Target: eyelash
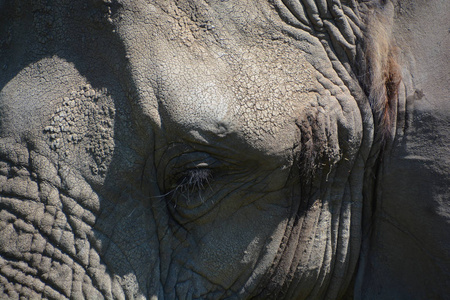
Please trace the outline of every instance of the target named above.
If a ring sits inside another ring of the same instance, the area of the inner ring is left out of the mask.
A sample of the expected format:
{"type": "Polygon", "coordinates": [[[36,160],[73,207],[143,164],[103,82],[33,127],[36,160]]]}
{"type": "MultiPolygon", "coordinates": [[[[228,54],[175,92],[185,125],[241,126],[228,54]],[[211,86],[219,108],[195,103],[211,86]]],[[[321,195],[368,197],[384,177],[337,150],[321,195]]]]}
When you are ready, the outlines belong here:
{"type": "Polygon", "coordinates": [[[178,180],[177,189],[181,189],[182,192],[187,191],[186,192],[203,190],[207,184],[208,186],[212,178],[212,170],[205,168],[199,168],[197,169],[192,169],[188,170],[182,174],[181,178],[178,180]]]}
{"type": "Polygon", "coordinates": [[[197,202],[191,202],[195,199],[199,200],[204,204],[204,199],[202,198],[201,191],[205,190],[206,186],[210,186],[209,184],[213,177],[212,170],[205,168],[198,168],[194,169],[190,169],[180,174],[180,176],[176,184],[167,195],[171,195],[169,201],[173,203],[175,208],[179,204],[178,200],[182,197],[183,201],[188,205],[197,202]]]}

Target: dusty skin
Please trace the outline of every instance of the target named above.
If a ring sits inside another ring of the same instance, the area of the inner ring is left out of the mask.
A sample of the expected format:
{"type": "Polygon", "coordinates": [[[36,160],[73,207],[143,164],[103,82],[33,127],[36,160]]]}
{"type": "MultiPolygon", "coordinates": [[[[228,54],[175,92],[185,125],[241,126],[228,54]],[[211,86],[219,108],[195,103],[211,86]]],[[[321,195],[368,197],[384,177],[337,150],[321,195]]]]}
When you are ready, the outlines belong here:
{"type": "Polygon", "coordinates": [[[0,0],[0,299],[416,299],[446,299],[450,293],[450,54],[450,2],[446,0],[375,1],[371,0],[92,0],[88,1],[0,0]]]}

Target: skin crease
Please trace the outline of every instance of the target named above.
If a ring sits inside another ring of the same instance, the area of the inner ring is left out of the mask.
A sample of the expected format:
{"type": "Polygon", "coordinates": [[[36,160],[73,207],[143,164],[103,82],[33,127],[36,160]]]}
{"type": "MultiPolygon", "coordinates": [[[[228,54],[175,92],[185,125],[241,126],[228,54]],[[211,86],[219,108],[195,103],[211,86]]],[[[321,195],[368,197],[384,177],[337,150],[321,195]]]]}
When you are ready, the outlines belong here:
{"type": "Polygon", "coordinates": [[[56,4],[0,1],[0,203],[0,298],[105,299],[441,299],[450,294],[448,172],[448,68],[448,4],[444,1],[371,2],[281,1],[66,1],[56,4]]]}

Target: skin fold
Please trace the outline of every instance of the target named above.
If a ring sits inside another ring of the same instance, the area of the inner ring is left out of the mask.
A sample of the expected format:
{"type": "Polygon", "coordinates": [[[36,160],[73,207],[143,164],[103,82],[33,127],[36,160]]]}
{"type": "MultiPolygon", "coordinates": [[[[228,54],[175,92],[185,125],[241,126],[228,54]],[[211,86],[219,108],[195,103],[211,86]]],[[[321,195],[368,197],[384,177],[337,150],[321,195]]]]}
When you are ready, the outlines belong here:
{"type": "Polygon", "coordinates": [[[202,1],[198,0],[6,1],[0,3],[0,299],[427,299],[444,299],[450,292],[449,117],[449,38],[448,3],[444,1],[362,1],[288,0],[202,1]]]}

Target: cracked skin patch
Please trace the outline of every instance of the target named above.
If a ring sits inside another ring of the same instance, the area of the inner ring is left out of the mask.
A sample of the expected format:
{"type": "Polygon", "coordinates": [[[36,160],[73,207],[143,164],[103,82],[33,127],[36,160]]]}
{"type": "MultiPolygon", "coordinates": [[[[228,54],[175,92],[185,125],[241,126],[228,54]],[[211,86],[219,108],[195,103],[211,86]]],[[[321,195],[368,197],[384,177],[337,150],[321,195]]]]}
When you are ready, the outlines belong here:
{"type": "Polygon", "coordinates": [[[97,90],[87,84],[82,86],[77,90],[72,90],[68,96],[63,97],[62,103],[56,110],[50,120],[50,124],[44,128],[44,132],[47,136],[49,145],[52,150],[56,151],[61,158],[67,158],[75,153],[74,148],[76,144],[82,144],[85,151],[91,155],[93,159],[89,166],[93,175],[98,175],[105,176],[108,166],[111,161],[115,145],[114,140],[114,122],[115,110],[113,106],[112,99],[106,89],[97,90]]]}

